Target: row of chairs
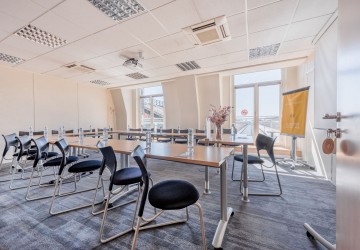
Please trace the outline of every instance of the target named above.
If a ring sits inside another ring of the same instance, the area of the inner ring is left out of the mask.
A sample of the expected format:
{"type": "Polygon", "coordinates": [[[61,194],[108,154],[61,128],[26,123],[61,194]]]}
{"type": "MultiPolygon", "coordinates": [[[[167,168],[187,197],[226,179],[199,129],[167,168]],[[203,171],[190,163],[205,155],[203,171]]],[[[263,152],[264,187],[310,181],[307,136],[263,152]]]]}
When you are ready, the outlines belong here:
{"type": "Polygon", "coordinates": [[[206,249],[205,232],[201,207],[198,202],[199,194],[195,187],[191,184],[187,182],[178,180],[168,180],[153,185],[150,176],[146,168],[146,159],[143,149],[139,146],[134,149],[132,156],[138,165],[138,167],[123,168],[119,170],[116,169],[117,165],[115,153],[111,147],[106,147],[99,141],[98,146],[103,156],[103,160],[80,160],[79,157],[69,155],[70,148],[65,139],[61,139],[55,143],[60,152],[49,152],[49,144],[44,136],[37,139],[31,139],[28,135],[16,136],[16,134],[12,134],[7,136],[3,136],[5,140],[5,148],[2,160],[9,151],[12,146],[15,152],[13,155],[22,175],[28,166],[29,161],[32,161],[32,169],[27,186],[12,186],[14,180],[26,180],[26,178],[15,179],[15,175],[19,172],[14,169],[10,169],[12,177],[10,187],[11,189],[28,187],[25,196],[26,200],[35,200],[51,198],[49,211],[51,215],[54,215],[92,206],[92,214],[96,215],[103,213],[103,217],[100,227],[100,241],[103,243],[107,242],[127,233],[134,231],[133,247],[131,248],[135,249],[138,235],[140,230],[156,227],[186,222],[189,217],[187,207],[191,205],[197,206],[199,211],[203,244],[203,248],[206,249]],[[132,223],[132,226],[126,230],[109,237],[104,237],[104,230],[108,211],[117,207],[126,205],[133,202],[136,202],[132,223]],[[55,210],[55,203],[60,199],[65,196],[86,192],[95,190],[93,202],[90,204],[85,204],[62,210],[55,210]],[[173,221],[154,225],[147,225],[161,215],[165,210],[177,210],[180,209],[186,209],[186,219],[173,221]],[[77,191],[77,183],[83,174],[96,171],[99,171],[96,187],[86,189],[77,191]],[[125,191],[130,186],[134,186],[138,191],[138,198],[113,207],[110,201],[112,197],[121,193],[124,195],[130,191],[125,191]],[[144,218],[144,210],[147,199],[155,209],[155,215],[150,218],[144,218]],[[49,187],[54,187],[52,195],[34,195],[34,191],[49,187]],[[53,182],[42,182],[43,174],[48,169],[52,170],[52,175],[55,177],[53,182]],[[66,192],[62,191],[62,185],[73,177],[74,189],[66,192]],[[105,195],[104,181],[109,180],[108,194],[105,195]],[[102,189],[103,197],[99,203],[97,199],[99,189],[102,189]],[[105,202],[105,208],[100,210],[96,210],[97,204],[105,202]],[[106,179],[103,174],[106,168],[110,173],[110,178],[106,179]],[[137,222],[135,227],[135,220],[137,212],[137,222]],[[120,189],[115,189],[114,186],[120,186],[120,189]],[[35,178],[40,179],[35,182],[35,178]],[[156,209],[161,209],[157,213],[156,209]],[[150,189],[149,183],[152,184],[150,189]],[[25,162],[21,161],[25,158],[25,162]]]}

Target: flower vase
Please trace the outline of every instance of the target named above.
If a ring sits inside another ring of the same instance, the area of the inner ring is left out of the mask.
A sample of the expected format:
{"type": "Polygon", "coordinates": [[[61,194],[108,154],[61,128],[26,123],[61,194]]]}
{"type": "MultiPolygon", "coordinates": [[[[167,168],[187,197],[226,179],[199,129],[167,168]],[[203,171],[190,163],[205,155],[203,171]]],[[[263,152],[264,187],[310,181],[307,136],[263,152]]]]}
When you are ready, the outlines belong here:
{"type": "Polygon", "coordinates": [[[221,125],[216,125],[216,140],[222,140],[222,129],[221,125]]]}

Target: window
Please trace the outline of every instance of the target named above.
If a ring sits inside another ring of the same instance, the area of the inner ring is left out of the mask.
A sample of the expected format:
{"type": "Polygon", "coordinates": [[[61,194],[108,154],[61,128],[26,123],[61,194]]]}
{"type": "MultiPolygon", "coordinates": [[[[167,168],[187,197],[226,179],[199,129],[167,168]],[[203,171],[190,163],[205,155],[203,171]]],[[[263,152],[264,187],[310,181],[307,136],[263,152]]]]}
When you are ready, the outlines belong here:
{"type": "Polygon", "coordinates": [[[256,136],[260,133],[273,137],[278,136],[280,128],[280,95],[281,69],[236,75],[234,76],[235,94],[236,125],[240,133],[256,136]]]}
{"type": "Polygon", "coordinates": [[[152,128],[156,125],[158,127],[164,127],[164,113],[165,115],[164,106],[164,101],[163,94],[161,85],[154,87],[149,87],[140,89],[139,94],[140,92],[140,123],[143,128],[152,128]]]}

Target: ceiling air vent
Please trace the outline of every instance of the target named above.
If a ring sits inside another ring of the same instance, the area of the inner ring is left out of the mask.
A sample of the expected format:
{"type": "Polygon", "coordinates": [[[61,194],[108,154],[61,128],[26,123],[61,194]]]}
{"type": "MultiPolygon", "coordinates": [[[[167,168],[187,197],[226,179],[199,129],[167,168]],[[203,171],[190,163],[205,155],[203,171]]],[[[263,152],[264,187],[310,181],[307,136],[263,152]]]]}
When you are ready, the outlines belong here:
{"type": "Polygon", "coordinates": [[[2,53],[0,53],[0,60],[6,62],[13,64],[18,64],[24,61],[23,59],[9,55],[2,53]]]}
{"type": "Polygon", "coordinates": [[[267,45],[269,46],[257,47],[249,50],[249,59],[257,59],[263,57],[276,55],[278,50],[280,46],[280,43],[276,43],[278,44],[267,45]]]}
{"type": "Polygon", "coordinates": [[[177,64],[175,65],[183,71],[187,71],[197,69],[201,68],[200,67],[195,61],[188,61],[190,62],[186,62],[177,64]]]}
{"type": "Polygon", "coordinates": [[[148,76],[146,76],[140,73],[136,72],[136,73],[127,74],[126,76],[134,79],[141,79],[148,78],[148,76]]]}
{"type": "Polygon", "coordinates": [[[93,80],[89,82],[91,82],[91,83],[103,86],[110,85],[110,83],[100,80],[93,80]]]}
{"type": "Polygon", "coordinates": [[[96,70],[92,68],[87,66],[76,63],[71,63],[73,64],[66,65],[64,66],[70,69],[73,69],[79,71],[83,73],[90,73],[95,71],[96,70]]]}
{"type": "Polygon", "coordinates": [[[199,24],[193,25],[182,30],[188,35],[192,42],[196,45],[206,45],[212,43],[231,39],[230,31],[228,25],[226,16],[222,16],[209,20],[199,24]]]}

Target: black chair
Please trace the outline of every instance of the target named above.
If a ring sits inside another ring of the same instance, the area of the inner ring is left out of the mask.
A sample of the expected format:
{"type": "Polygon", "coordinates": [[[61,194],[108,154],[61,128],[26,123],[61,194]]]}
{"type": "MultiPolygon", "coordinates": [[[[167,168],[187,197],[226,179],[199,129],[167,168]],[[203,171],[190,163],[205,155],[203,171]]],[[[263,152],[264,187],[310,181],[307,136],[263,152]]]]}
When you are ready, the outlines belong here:
{"type": "MultiPolygon", "coordinates": [[[[12,154],[12,158],[7,159],[6,156],[6,155],[12,147],[14,150],[14,154],[17,148],[18,142],[16,138],[16,134],[14,133],[12,134],[6,135],[2,135],[3,138],[5,143],[0,164],[0,169],[2,168],[2,164],[4,159],[13,161],[14,160],[14,156],[12,154]]],[[[10,168],[10,172],[11,174],[12,167],[11,165],[10,168]]],[[[2,181],[4,180],[0,181],[0,182],[4,182],[2,181]]],[[[6,181],[8,181],[7,179],[6,181]]]]}
{"type": "MultiPolygon", "coordinates": [[[[140,136],[128,135],[126,139],[127,140],[139,140],[137,139],[141,138],[141,136],[139,137],[140,136]]],[[[139,129],[129,128],[129,131],[135,132],[139,132],[141,131],[140,127],[139,129]]]]}
{"type": "Polygon", "coordinates": [[[61,139],[54,144],[60,149],[62,156],[59,169],[55,183],[55,189],[51,201],[49,212],[52,215],[63,213],[87,207],[92,206],[92,203],[84,205],[79,206],[72,208],[59,211],[53,211],[53,207],[57,196],[71,195],[93,190],[96,188],[93,188],[77,191],[77,182],[83,174],[83,173],[90,172],[90,173],[101,168],[102,161],[98,160],[94,160],[76,161],[76,158],[71,159],[72,156],[68,156],[69,148],[70,148],[65,139],[61,139]],[[62,184],[64,180],[68,180],[73,177],[74,179],[74,190],[64,194],[60,192],[62,184]]]}
{"type": "MultiPolygon", "coordinates": [[[[249,193],[249,195],[270,196],[280,196],[282,193],[282,189],[277,169],[277,166],[275,158],[273,148],[274,150],[274,145],[276,138],[272,138],[262,134],[258,134],[256,141],[256,147],[258,156],[254,156],[250,155],[248,157],[248,164],[261,164],[261,170],[263,178],[260,180],[248,179],[249,182],[265,182],[265,175],[263,169],[265,167],[263,158],[262,160],[260,154],[261,149],[266,151],[273,165],[267,168],[272,168],[274,165],[275,169],[276,175],[279,188],[279,193],[249,193]]],[[[240,181],[240,191],[242,194],[242,189],[243,167],[241,171],[241,176],[239,180],[234,179],[234,167],[236,161],[243,162],[243,154],[239,154],[234,156],[233,166],[232,171],[232,181],[240,181]]]]}
{"type": "MultiPolygon", "coordinates": [[[[46,138],[43,136],[37,139],[32,139],[36,149],[36,153],[34,155],[32,172],[30,178],[25,198],[27,200],[36,200],[53,197],[51,195],[43,196],[30,197],[31,187],[36,186],[41,187],[45,187],[54,184],[48,183],[50,182],[44,183],[42,181],[43,177],[46,176],[53,175],[54,178],[56,178],[56,171],[55,167],[57,167],[60,165],[62,158],[62,154],[60,157],[57,152],[49,152],[49,144],[46,138]],[[44,171],[51,168],[52,168],[54,174],[44,175],[43,174],[44,171]],[[38,183],[33,186],[32,180],[35,178],[39,178],[38,183]],[[33,176],[35,172],[37,172],[37,176],[33,176]]],[[[73,161],[78,160],[73,158],[68,161],[73,161]]]]}
{"type": "MultiPolygon", "coordinates": [[[[197,139],[197,143],[198,145],[207,146],[213,146],[216,144],[214,143],[210,143],[208,140],[204,139],[199,139],[198,141],[197,139]]],[[[195,132],[196,133],[205,133],[205,130],[196,129],[195,132]]],[[[213,131],[214,130],[211,130],[211,134],[213,131]]]]}
{"type": "Polygon", "coordinates": [[[22,186],[14,186],[14,180],[25,180],[29,178],[24,178],[24,174],[27,169],[29,169],[29,161],[34,159],[34,154],[36,153],[36,149],[32,149],[31,146],[31,137],[27,135],[23,135],[21,136],[16,136],[17,144],[17,149],[13,156],[15,157],[15,159],[10,182],[9,188],[13,190],[13,189],[26,188],[27,186],[28,185],[22,186]],[[15,177],[18,173],[22,173],[21,174],[20,178],[15,178],[15,177]]]}
{"type": "MultiPolygon", "coordinates": [[[[154,132],[154,130],[152,127],[151,129],[149,128],[150,129],[145,128],[142,130],[144,133],[149,132],[154,132]]],[[[144,139],[143,136],[140,136],[139,139],[141,141],[146,141],[146,136],[144,139]]]]}
{"type": "Polygon", "coordinates": [[[135,249],[138,236],[140,230],[186,222],[189,218],[188,209],[189,205],[194,205],[198,207],[201,227],[203,249],[206,249],[206,245],[205,232],[203,220],[203,214],[201,206],[198,202],[199,194],[194,185],[182,180],[168,180],[157,183],[149,190],[149,175],[146,168],[146,162],[145,153],[139,144],[134,150],[132,154],[133,159],[137,162],[142,174],[142,179],[143,185],[140,206],[138,212],[138,216],[136,228],[132,246],[132,249],[135,249]],[[185,207],[187,218],[183,220],[172,221],[146,226],[144,225],[153,221],[165,211],[168,210],[175,210],[184,209],[185,207]],[[144,209],[147,199],[152,206],[162,210],[149,219],[143,218],[144,209]]]}
{"type": "MultiPolygon", "coordinates": [[[[187,144],[187,136],[186,136],[182,138],[176,138],[174,139],[174,143],[181,144],[187,144]]],[[[176,133],[186,134],[188,133],[188,129],[182,129],[182,130],[175,129],[173,130],[175,134],[176,133]]]]}
{"type": "Polygon", "coordinates": [[[104,147],[99,142],[98,146],[103,156],[103,161],[102,166],[100,169],[98,182],[96,183],[98,188],[100,184],[104,187],[103,173],[106,168],[110,171],[111,176],[107,195],[105,198],[105,193],[103,190],[104,197],[106,201],[104,210],[99,211],[95,212],[95,204],[97,193],[97,189],[94,197],[92,213],[95,215],[103,212],[103,217],[101,222],[100,233],[100,239],[101,243],[105,243],[123,235],[130,232],[134,230],[134,222],[140,194],[140,186],[142,183],[142,174],[140,169],[136,167],[129,167],[116,170],[117,162],[115,154],[111,146],[104,147]],[[120,232],[110,237],[104,238],[104,230],[107,214],[109,210],[122,206],[127,205],[137,201],[132,220],[132,226],[126,230],[120,232]],[[110,206],[112,197],[117,196],[121,193],[121,197],[124,196],[130,192],[134,191],[134,187],[138,190],[139,194],[137,199],[134,199],[120,204],[116,206],[110,206]],[[114,186],[122,186],[119,188],[114,190],[114,186]]]}
{"type": "MultiPolygon", "coordinates": [[[[172,138],[171,137],[167,137],[157,136],[156,140],[159,142],[166,143],[168,143],[172,141],[172,138]]],[[[161,133],[173,133],[173,130],[171,129],[163,129],[162,128],[161,133]]],[[[157,129],[157,132],[160,133],[160,129],[157,129]]]]}

